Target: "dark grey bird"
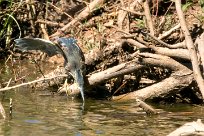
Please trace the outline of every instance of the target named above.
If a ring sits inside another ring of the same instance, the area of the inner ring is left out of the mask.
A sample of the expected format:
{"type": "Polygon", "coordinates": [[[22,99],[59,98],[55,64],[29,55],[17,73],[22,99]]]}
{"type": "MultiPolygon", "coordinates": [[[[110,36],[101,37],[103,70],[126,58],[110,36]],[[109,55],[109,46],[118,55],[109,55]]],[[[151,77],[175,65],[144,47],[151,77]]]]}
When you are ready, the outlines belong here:
{"type": "Polygon", "coordinates": [[[83,102],[84,100],[84,86],[85,66],[85,60],[84,55],[82,51],[78,45],[77,46],[77,41],[73,38],[58,38],[56,43],[46,40],[38,38],[21,38],[14,40],[17,48],[18,49],[22,51],[33,50],[38,50],[42,51],[46,53],[50,56],[53,56],[57,54],[61,54],[64,58],[65,59],[64,64],[65,70],[69,72],[73,77],[78,85],[82,98],[83,102]]]}

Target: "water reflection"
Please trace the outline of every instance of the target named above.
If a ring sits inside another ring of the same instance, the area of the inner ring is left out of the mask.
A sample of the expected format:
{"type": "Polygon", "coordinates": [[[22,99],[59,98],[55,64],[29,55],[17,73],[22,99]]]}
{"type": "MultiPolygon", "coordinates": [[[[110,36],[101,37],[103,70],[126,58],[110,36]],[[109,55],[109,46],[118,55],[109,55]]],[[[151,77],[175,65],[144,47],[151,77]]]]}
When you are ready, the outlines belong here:
{"type": "Polygon", "coordinates": [[[195,107],[188,105],[177,105],[168,107],[161,105],[157,105],[157,108],[165,109],[167,112],[160,114],[156,116],[148,116],[140,109],[136,108],[136,103],[132,102],[121,103],[105,101],[93,100],[86,99],[84,110],[80,107],[82,106],[81,100],[71,100],[64,96],[39,96],[39,94],[44,92],[33,92],[24,88],[14,91],[6,92],[5,97],[3,100],[3,104],[8,114],[9,106],[9,98],[11,97],[13,100],[13,119],[4,121],[1,118],[0,123],[0,135],[11,135],[20,136],[25,135],[29,136],[44,135],[42,136],[51,135],[55,136],[58,135],[62,136],[66,135],[83,136],[102,135],[106,136],[115,135],[126,135],[141,136],[150,135],[161,136],[166,135],[181,125],[189,121],[194,121],[198,118],[203,119],[203,107],[195,107]]]}

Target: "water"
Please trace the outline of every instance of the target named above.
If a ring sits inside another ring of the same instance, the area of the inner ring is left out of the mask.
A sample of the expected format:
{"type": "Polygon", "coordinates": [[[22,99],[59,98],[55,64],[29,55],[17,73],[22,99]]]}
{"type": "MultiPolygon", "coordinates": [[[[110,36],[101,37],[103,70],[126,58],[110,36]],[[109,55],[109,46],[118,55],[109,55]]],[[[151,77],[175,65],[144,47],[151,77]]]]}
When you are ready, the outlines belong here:
{"type": "MultiPolygon", "coordinates": [[[[0,135],[11,136],[57,136],[55,135],[64,136],[94,136],[98,135],[103,136],[121,136],[125,135],[132,136],[163,136],[168,134],[180,126],[188,122],[196,121],[198,119],[204,119],[204,107],[201,107],[189,105],[162,105],[154,104],[155,108],[164,110],[161,114],[152,116],[147,116],[137,105],[134,101],[128,102],[116,102],[87,99],[83,110],[81,100],[73,100],[69,99],[65,96],[60,96],[56,95],[52,96],[41,96],[40,94],[48,93],[45,91],[34,91],[24,87],[14,90],[5,92],[5,94],[1,93],[0,94],[1,101],[6,111],[8,118],[9,108],[9,99],[13,98],[13,113],[11,119],[7,118],[6,120],[0,118],[0,135]]],[[[7,76],[12,75],[12,71],[8,75],[4,74],[6,78],[2,79],[4,82],[11,78],[7,76]]]]}
{"type": "Polygon", "coordinates": [[[170,106],[158,105],[155,107],[164,109],[166,112],[162,113],[158,115],[151,116],[147,116],[141,109],[137,108],[136,103],[132,102],[119,103],[119,102],[104,101],[87,99],[85,105],[84,110],[82,110],[81,105],[82,105],[80,100],[70,100],[64,96],[39,96],[39,92],[32,92],[28,90],[23,90],[19,89],[19,90],[11,92],[7,92],[3,100],[3,104],[6,109],[7,115],[9,110],[9,98],[13,98],[13,112],[12,119],[5,119],[7,120],[0,119],[0,135],[17,136],[34,136],[38,135],[43,136],[57,136],[55,135],[66,136],[70,135],[77,136],[87,136],[97,135],[110,136],[110,135],[147,136],[149,135],[160,136],[166,135],[178,127],[182,125],[187,122],[195,121],[199,118],[203,119],[204,115],[203,111],[203,107],[196,107],[189,105],[178,105],[170,106]]]}

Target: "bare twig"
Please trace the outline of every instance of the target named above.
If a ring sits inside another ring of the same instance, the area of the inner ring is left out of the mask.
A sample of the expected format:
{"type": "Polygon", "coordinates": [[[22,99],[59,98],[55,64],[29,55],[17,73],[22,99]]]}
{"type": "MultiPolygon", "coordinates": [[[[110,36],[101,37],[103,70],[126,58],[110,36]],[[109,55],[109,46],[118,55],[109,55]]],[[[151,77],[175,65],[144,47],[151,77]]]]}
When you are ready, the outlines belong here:
{"type": "Polygon", "coordinates": [[[159,44],[165,46],[169,48],[172,48],[171,45],[168,44],[159,39],[150,33],[145,32],[141,31],[141,34],[142,32],[145,36],[146,35],[150,37],[159,44]]]}
{"type": "Polygon", "coordinates": [[[73,25],[79,21],[83,20],[89,16],[94,10],[96,8],[98,8],[104,4],[105,0],[95,0],[91,2],[79,15],[66,25],[58,31],[52,35],[50,36],[53,37],[57,36],[61,34],[61,32],[63,32],[73,25]]]}
{"type": "Polygon", "coordinates": [[[54,8],[55,8],[56,11],[61,12],[61,13],[66,15],[68,17],[72,19],[73,19],[73,17],[65,12],[64,13],[61,9],[54,5],[50,2],[47,3],[54,8]]]}
{"type": "Polygon", "coordinates": [[[39,19],[35,22],[37,23],[41,23],[46,24],[52,26],[57,26],[64,27],[64,24],[63,23],[59,23],[46,20],[39,19]]]}
{"type": "Polygon", "coordinates": [[[123,10],[129,12],[136,15],[144,16],[144,13],[134,11],[134,10],[129,9],[121,7],[119,7],[123,10]]]}
{"type": "Polygon", "coordinates": [[[1,87],[0,92],[3,91],[9,90],[17,88],[24,86],[33,84],[34,83],[40,82],[41,81],[50,80],[54,78],[63,77],[67,77],[67,76],[65,73],[64,75],[60,75],[47,78],[43,78],[35,80],[30,82],[24,83],[17,85],[9,87],[2,88],[1,87]]]}
{"type": "Polygon", "coordinates": [[[179,58],[187,60],[190,60],[189,51],[186,49],[171,49],[163,47],[157,47],[153,45],[149,45],[151,46],[147,46],[152,49],[158,54],[160,54],[165,55],[170,57],[179,58]]]}
{"type": "Polygon", "coordinates": [[[150,34],[153,35],[154,35],[154,27],[153,22],[151,16],[149,5],[148,1],[149,3],[149,0],[145,0],[144,5],[143,3],[144,7],[144,11],[146,19],[146,22],[150,31],[150,34]]]}
{"type": "MultiPolygon", "coordinates": [[[[99,84],[100,83],[104,82],[113,78],[118,77],[122,75],[126,75],[134,72],[138,70],[143,68],[143,66],[141,65],[139,65],[133,61],[131,61],[129,62],[120,64],[111,68],[105,70],[91,75],[87,80],[88,80],[87,82],[86,89],[89,89],[99,84]]],[[[72,91],[68,94],[70,95],[74,95],[78,93],[80,93],[79,90],[76,89],[79,88],[75,85],[71,85],[71,86],[68,88],[72,90],[76,90],[77,91],[72,91]]],[[[61,88],[60,92],[65,92],[66,90],[66,88],[61,88]]]]}
{"type": "Polygon", "coordinates": [[[26,4],[28,12],[28,15],[31,25],[33,36],[35,34],[35,30],[33,18],[33,13],[31,12],[35,11],[35,6],[34,8],[31,4],[30,6],[31,0],[26,0],[26,3],[28,4],[26,4]]]}
{"type": "Polygon", "coordinates": [[[12,78],[10,78],[6,86],[7,87],[10,85],[12,78]]]}
{"type": "Polygon", "coordinates": [[[40,24],[41,29],[43,33],[43,38],[47,40],[49,40],[49,37],[45,27],[45,24],[40,24]]]}
{"type": "MultiPolygon", "coordinates": [[[[125,18],[128,14],[127,15],[128,12],[124,10],[119,10],[118,18],[117,23],[119,28],[122,29],[123,29],[124,22],[125,18]]],[[[134,8],[137,4],[138,2],[137,1],[133,1],[129,6],[129,10],[134,10],[134,8]]],[[[128,29],[129,27],[129,22],[128,24],[129,20],[129,16],[127,19],[127,24],[126,25],[128,29]]],[[[121,0],[122,7],[125,7],[125,5],[123,1],[121,0]]],[[[129,32],[129,30],[126,31],[129,32]]]]}
{"type": "Polygon", "coordinates": [[[164,38],[173,33],[176,29],[180,28],[180,24],[178,24],[172,28],[168,31],[165,32],[158,37],[159,40],[160,38],[160,40],[164,38]]]}
{"type": "Polygon", "coordinates": [[[142,44],[139,42],[135,40],[131,39],[128,39],[124,40],[124,41],[133,45],[137,47],[138,48],[148,48],[143,44],[142,44]]]}

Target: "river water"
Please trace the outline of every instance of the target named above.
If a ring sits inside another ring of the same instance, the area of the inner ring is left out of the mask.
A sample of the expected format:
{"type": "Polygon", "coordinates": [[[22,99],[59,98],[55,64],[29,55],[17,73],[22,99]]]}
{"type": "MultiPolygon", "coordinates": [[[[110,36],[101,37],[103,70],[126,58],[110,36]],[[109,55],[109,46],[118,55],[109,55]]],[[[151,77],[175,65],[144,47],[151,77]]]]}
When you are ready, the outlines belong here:
{"type": "MultiPolygon", "coordinates": [[[[184,104],[169,105],[151,104],[155,108],[162,112],[161,114],[150,116],[146,115],[137,105],[135,101],[125,102],[116,102],[101,100],[86,99],[84,107],[83,109],[81,99],[70,99],[65,96],[51,95],[40,95],[43,94],[47,94],[49,90],[47,91],[33,91],[26,87],[22,87],[15,90],[5,92],[0,94],[1,101],[7,113],[7,119],[5,120],[0,117],[0,135],[11,136],[95,136],[99,135],[104,136],[121,136],[125,135],[132,136],[163,136],[168,134],[180,126],[188,122],[196,121],[198,119],[204,119],[204,107],[184,104]],[[11,117],[9,119],[9,99],[13,98],[13,112],[11,117]]],[[[10,72],[6,72],[5,74],[10,72]]]]}
{"type": "Polygon", "coordinates": [[[154,105],[155,108],[163,109],[165,112],[158,115],[151,116],[147,116],[142,110],[138,108],[136,102],[116,102],[106,101],[87,99],[83,110],[81,100],[70,100],[64,96],[40,96],[38,92],[33,92],[25,89],[23,90],[19,89],[11,92],[7,92],[3,98],[3,103],[8,117],[9,107],[9,98],[13,98],[13,110],[12,119],[7,118],[6,120],[0,119],[0,135],[17,136],[57,136],[55,135],[66,136],[72,135],[75,136],[92,136],[99,135],[108,136],[112,135],[145,136],[162,136],[166,135],[178,127],[187,122],[195,121],[199,118],[203,119],[204,117],[203,107],[199,107],[190,105],[154,105]]]}

